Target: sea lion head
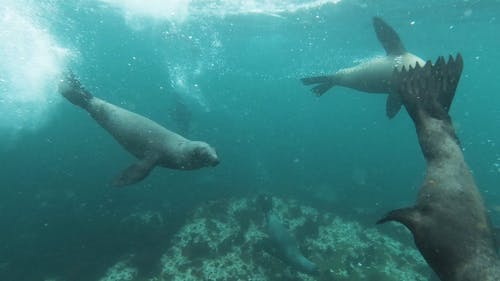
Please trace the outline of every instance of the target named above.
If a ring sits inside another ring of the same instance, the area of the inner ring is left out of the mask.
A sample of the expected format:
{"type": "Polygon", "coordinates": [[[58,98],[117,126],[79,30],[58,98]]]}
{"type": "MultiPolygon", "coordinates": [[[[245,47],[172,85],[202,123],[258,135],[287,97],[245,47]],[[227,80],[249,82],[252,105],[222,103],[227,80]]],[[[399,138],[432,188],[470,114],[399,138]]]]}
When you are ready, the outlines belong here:
{"type": "Polygon", "coordinates": [[[220,161],[214,148],[208,144],[204,142],[198,141],[192,141],[192,149],[190,155],[190,160],[191,168],[195,169],[198,168],[210,166],[214,167],[218,165],[220,161]]]}

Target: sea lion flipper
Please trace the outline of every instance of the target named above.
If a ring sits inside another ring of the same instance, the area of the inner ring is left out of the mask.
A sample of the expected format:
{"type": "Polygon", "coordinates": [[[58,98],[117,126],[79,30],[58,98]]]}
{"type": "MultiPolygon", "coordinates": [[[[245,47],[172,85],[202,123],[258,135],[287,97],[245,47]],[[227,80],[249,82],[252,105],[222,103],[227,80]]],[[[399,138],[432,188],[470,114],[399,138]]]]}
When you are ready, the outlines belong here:
{"type": "MultiPolygon", "coordinates": [[[[445,71],[446,73],[445,77],[446,81],[440,86],[444,88],[442,88],[438,96],[438,101],[447,112],[448,112],[451,106],[461,74],[463,67],[463,61],[462,57],[460,53],[458,53],[455,59],[451,56],[449,56],[448,63],[446,63],[443,57],[441,57],[440,66],[437,70],[442,72],[445,71]]],[[[437,66],[438,62],[435,63],[437,66]]]]}
{"type": "Polygon", "coordinates": [[[126,169],[112,182],[112,186],[116,187],[120,187],[128,185],[133,184],[142,180],[152,171],[156,164],[158,157],[152,156],[152,155],[146,157],[131,165],[126,169]]]}
{"type": "Polygon", "coordinates": [[[407,208],[395,209],[386,214],[386,215],[375,223],[382,224],[391,221],[395,221],[400,223],[404,225],[413,233],[414,230],[419,220],[420,214],[418,210],[414,207],[409,207],[407,208]]]}
{"type": "Polygon", "coordinates": [[[398,86],[398,91],[408,112],[414,119],[419,116],[418,112],[425,112],[427,115],[440,120],[449,119],[448,111],[451,106],[463,67],[463,60],[459,53],[456,58],[450,57],[447,63],[442,56],[433,65],[431,61],[427,61],[425,65],[421,66],[417,63],[414,68],[405,69],[404,67],[400,70],[395,69],[393,73],[392,83],[398,86]]]}
{"type": "Polygon", "coordinates": [[[67,100],[76,105],[85,109],[87,108],[89,102],[93,97],[91,93],[84,88],[78,79],[71,70],[67,70],[69,71],[65,74],[65,78],[61,79],[58,88],[59,93],[64,96],[67,100]]]}
{"type": "Polygon", "coordinates": [[[381,43],[386,51],[387,55],[401,55],[407,52],[398,35],[395,30],[379,17],[373,17],[373,25],[378,39],[381,43]]]}
{"type": "Polygon", "coordinates": [[[336,80],[334,75],[326,75],[324,76],[319,76],[302,78],[301,80],[304,85],[309,85],[318,84],[310,90],[318,96],[324,95],[323,94],[325,93],[336,84],[336,80]]]}
{"type": "Polygon", "coordinates": [[[400,110],[402,106],[402,100],[398,93],[390,93],[387,98],[386,105],[386,114],[389,119],[391,119],[397,115],[397,114],[400,110]]]}
{"type": "Polygon", "coordinates": [[[324,76],[318,76],[302,78],[300,79],[303,84],[305,85],[309,85],[323,83],[332,81],[331,80],[331,76],[327,75],[322,75],[324,76]]]}

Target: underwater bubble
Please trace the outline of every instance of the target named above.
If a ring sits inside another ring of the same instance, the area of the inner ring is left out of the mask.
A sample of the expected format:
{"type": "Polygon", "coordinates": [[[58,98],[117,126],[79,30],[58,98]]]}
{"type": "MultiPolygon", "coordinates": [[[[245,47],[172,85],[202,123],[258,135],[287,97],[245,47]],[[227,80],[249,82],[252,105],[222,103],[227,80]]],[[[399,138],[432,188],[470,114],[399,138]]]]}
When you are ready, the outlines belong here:
{"type": "Polygon", "coordinates": [[[39,20],[41,13],[34,4],[23,5],[23,1],[6,1],[0,8],[0,54],[2,54],[2,62],[0,66],[0,75],[2,79],[0,83],[0,95],[2,99],[0,106],[1,115],[0,120],[0,129],[4,135],[7,134],[11,137],[16,137],[21,130],[35,130],[43,126],[50,117],[50,113],[59,98],[57,94],[57,86],[61,72],[65,69],[68,59],[71,55],[71,51],[61,46],[47,28],[39,20]]]}

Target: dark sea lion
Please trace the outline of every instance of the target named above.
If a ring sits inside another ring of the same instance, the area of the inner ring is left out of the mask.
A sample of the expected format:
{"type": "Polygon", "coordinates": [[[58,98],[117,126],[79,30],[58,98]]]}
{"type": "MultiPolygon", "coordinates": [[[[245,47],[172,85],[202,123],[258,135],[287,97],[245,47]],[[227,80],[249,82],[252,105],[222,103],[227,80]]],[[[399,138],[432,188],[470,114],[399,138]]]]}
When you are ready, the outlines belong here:
{"type": "Polygon", "coordinates": [[[72,103],[84,109],[128,151],[140,160],[133,164],[124,171],[113,181],[112,186],[124,186],[138,182],[145,178],[152,170],[156,166],[182,170],[191,170],[209,166],[216,166],[219,162],[216,152],[211,146],[204,142],[188,140],[180,135],[168,130],[155,122],[145,117],[117,106],[95,97],[81,85],[71,73],[66,79],[62,80],[59,86],[59,92],[72,103]]]}
{"type": "Polygon", "coordinates": [[[386,56],[373,58],[352,67],[339,70],[335,73],[331,75],[304,78],[300,80],[306,85],[311,85],[318,84],[311,89],[316,95],[320,96],[334,86],[342,86],[370,93],[382,93],[389,94],[387,101],[386,112],[389,118],[394,117],[399,111],[401,107],[401,102],[399,95],[395,94],[390,83],[393,69],[395,68],[400,69],[403,67],[415,66],[418,62],[421,66],[426,62],[412,53],[407,52],[397,33],[386,23],[378,17],[373,17],[373,25],[377,36],[386,51],[386,56]]]}
{"type": "Polygon", "coordinates": [[[496,249],[495,238],[480,194],[465,160],[448,112],[452,103],[463,66],[462,56],[458,55],[454,60],[451,56],[447,63],[441,56],[433,66],[429,60],[422,68],[418,65],[414,68],[394,70],[394,83],[399,85],[398,90],[407,111],[413,120],[422,152],[426,160],[427,169],[424,182],[420,189],[416,203],[413,207],[394,210],[377,222],[396,221],[402,223],[412,232],[416,245],[429,265],[443,281],[500,281],[500,264],[496,249]]]}
{"type": "Polygon", "coordinates": [[[282,223],[278,216],[272,211],[273,204],[272,201],[272,197],[261,194],[257,199],[257,203],[263,211],[265,215],[266,225],[266,231],[269,236],[270,241],[272,245],[278,252],[279,258],[297,270],[311,274],[319,273],[318,268],[315,264],[304,256],[301,251],[296,240],[289,231],[282,223]]]}

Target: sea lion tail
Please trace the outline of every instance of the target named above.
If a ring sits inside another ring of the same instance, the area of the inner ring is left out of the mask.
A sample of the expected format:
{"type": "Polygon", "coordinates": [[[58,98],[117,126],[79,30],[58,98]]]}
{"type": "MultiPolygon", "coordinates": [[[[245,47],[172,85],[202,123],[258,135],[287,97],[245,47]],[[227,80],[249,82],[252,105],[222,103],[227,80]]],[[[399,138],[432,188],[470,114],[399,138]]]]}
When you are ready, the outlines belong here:
{"type": "Polygon", "coordinates": [[[320,96],[327,92],[329,89],[336,85],[336,82],[333,75],[326,75],[324,76],[319,76],[303,78],[301,80],[304,85],[308,85],[319,84],[315,86],[310,90],[318,96],[320,96]]]}
{"type": "Polygon", "coordinates": [[[87,108],[90,101],[94,96],[84,88],[74,74],[70,70],[60,82],[58,90],[60,94],[64,96],[67,100],[76,105],[85,109],[87,108]]]}

